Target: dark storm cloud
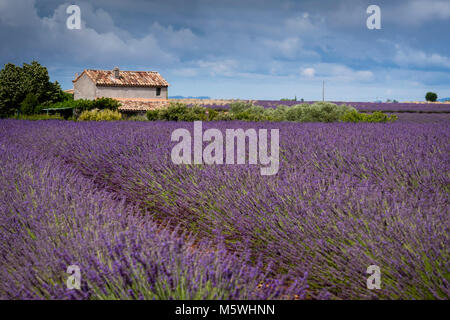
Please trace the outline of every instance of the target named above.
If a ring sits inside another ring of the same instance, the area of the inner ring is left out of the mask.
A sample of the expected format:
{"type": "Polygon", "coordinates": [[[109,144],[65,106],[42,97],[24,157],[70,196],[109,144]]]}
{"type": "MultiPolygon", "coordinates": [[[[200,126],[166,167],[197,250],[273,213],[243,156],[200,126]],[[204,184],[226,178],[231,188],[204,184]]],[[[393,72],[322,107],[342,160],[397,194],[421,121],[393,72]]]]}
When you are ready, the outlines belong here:
{"type": "Polygon", "coordinates": [[[161,71],[172,85],[171,94],[208,95],[220,97],[238,97],[273,98],[300,93],[306,98],[317,98],[319,82],[324,79],[333,86],[328,91],[335,99],[364,100],[382,96],[404,99],[420,97],[429,86],[439,86],[443,94],[450,95],[450,45],[442,30],[450,30],[450,0],[376,1],[382,10],[382,30],[371,31],[366,28],[366,8],[372,1],[359,0],[289,1],[234,0],[220,1],[201,0],[195,1],[146,1],[142,0],[126,1],[99,0],[95,1],[75,1],[81,8],[83,25],[81,30],[67,30],[65,9],[71,3],[63,1],[0,0],[0,38],[3,44],[0,50],[0,62],[22,63],[35,59],[48,66],[52,76],[66,87],[70,87],[73,74],[85,68],[112,68],[115,64],[125,69],[155,69],[161,71]]]}

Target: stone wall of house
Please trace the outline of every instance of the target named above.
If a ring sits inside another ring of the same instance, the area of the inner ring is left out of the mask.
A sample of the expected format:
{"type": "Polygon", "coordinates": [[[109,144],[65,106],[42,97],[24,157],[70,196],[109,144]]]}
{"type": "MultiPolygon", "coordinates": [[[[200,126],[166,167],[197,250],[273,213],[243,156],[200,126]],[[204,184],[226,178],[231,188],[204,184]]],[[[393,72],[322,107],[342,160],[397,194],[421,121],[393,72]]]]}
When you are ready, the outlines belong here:
{"type": "Polygon", "coordinates": [[[74,98],[75,100],[79,99],[83,99],[94,100],[96,97],[96,87],[93,81],[85,74],[84,74],[75,82],[74,83],[74,98]]]}
{"type": "Polygon", "coordinates": [[[162,87],[161,92],[159,96],[157,96],[157,88],[139,87],[124,87],[102,86],[98,86],[96,89],[96,97],[124,98],[128,98],[133,99],[131,98],[154,99],[168,99],[168,92],[167,87],[162,87]]]}

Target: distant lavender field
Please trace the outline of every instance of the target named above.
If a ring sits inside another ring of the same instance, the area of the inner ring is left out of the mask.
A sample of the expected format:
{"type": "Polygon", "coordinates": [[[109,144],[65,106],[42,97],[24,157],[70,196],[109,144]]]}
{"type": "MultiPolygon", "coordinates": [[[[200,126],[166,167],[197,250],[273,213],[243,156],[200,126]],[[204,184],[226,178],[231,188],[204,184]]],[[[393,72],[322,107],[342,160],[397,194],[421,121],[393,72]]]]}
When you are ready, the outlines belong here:
{"type": "Polygon", "coordinates": [[[449,124],[450,126],[450,113],[408,113],[404,112],[406,113],[396,113],[396,114],[398,118],[397,122],[410,123],[445,123],[445,122],[449,124]]]}
{"type": "MultiPolygon", "coordinates": [[[[424,103],[420,104],[412,103],[382,103],[360,102],[331,102],[339,105],[344,104],[350,105],[354,107],[360,111],[373,111],[396,112],[396,111],[403,112],[409,111],[414,112],[450,112],[450,104],[436,104],[424,103]]],[[[271,101],[258,101],[256,104],[266,107],[275,107],[280,104],[291,105],[298,104],[302,102],[284,101],[277,102],[271,101]]],[[[315,103],[310,101],[304,103],[315,103]]]]}
{"type": "MultiPolygon", "coordinates": [[[[435,113],[450,113],[450,104],[412,103],[382,103],[360,102],[331,102],[339,105],[344,104],[350,105],[361,111],[371,112],[372,111],[381,111],[390,113],[401,112],[435,113]]],[[[280,105],[285,105],[290,106],[305,103],[311,104],[315,101],[307,101],[303,102],[297,101],[286,101],[264,100],[258,100],[254,104],[268,108],[275,108],[280,105]]],[[[228,108],[229,105],[213,105],[204,105],[213,108],[228,108]]]]}
{"type": "Polygon", "coordinates": [[[192,123],[174,122],[109,122],[29,121],[1,120],[0,127],[0,299],[28,298],[33,299],[311,299],[448,299],[450,295],[449,278],[449,171],[450,130],[446,122],[418,124],[401,121],[389,124],[212,122],[204,123],[205,129],[280,128],[280,170],[276,176],[261,176],[258,165],[175,165],[170,161],[171,131],[181,127],[192,130],[192,123]],[[83,277],[81,290],[68,290],[65,285],[66,269],[69,264],[80,265],[83,277]],[[382,283],[380,290],[367,290],[368,265],[380,266],[382,283]]]}

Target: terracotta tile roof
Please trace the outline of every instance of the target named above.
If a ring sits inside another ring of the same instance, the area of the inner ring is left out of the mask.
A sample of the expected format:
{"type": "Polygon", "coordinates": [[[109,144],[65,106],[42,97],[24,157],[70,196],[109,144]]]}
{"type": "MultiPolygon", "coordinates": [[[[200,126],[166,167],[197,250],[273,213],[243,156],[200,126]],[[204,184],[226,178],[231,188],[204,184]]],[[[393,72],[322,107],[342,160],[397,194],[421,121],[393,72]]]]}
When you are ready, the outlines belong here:
{"type": "Polygon", "coordinates": [[[156,99],[134,98],[113,98],[118,101],[122,104],[119,108],[120,111],[145,111],[149,110],[162,108],[167,107],[169,103],[174,102],[178,102],[190,105],[196,104],[205,106],[212,105],[226,105],[233,102],[241,101],[254,103],[257,101],[251,100],[233,100],[211,99],[204,99],[206,100],[198,99],[156,99]]]}
{"type": "Polygon", "coordinates": [[[144,111],[166,107],[169,103],[169,100],[165,99],[145,99],[135,98],[131,99],[121,98],[114,98],[122,104],[118,109],[121,111],[144,111]]]}
{"type": "Polygon", "coordinates": [[[128,86],[135,87],[133,86],[144,87],[166,87],[170,85],[158,72],[150,71],[119,71],[119,78],[115,78],[113,70],[98,70],[86,69],[72,82],[76,82],[83,74],[87,74],[93,81],[97,86],[128,86]]]}
{"type": "Polygon", "coordinates": [[[184,99],[170,99],[171,101],[176,102],[183,103],[189,105],[195,105],[193,104],[200,105],[229,105],[230,103],[239,102],[251,103],[255,104],[257,100],[251,100],[231,99],[200,99],[190,98],[186,98],[184,99]]]}

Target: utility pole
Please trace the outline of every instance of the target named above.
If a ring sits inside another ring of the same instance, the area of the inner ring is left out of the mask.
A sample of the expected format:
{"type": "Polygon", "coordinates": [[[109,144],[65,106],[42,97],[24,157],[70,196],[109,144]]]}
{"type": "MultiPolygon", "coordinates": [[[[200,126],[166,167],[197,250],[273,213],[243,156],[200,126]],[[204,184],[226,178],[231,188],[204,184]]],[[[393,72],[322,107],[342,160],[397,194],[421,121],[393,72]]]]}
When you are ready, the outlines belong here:
{"type": "Polygon", "coordinates": [[[324,103],[325,89],[325,82],[323,79],[323,85],[322,96],[322,100],[324,103]]]}

